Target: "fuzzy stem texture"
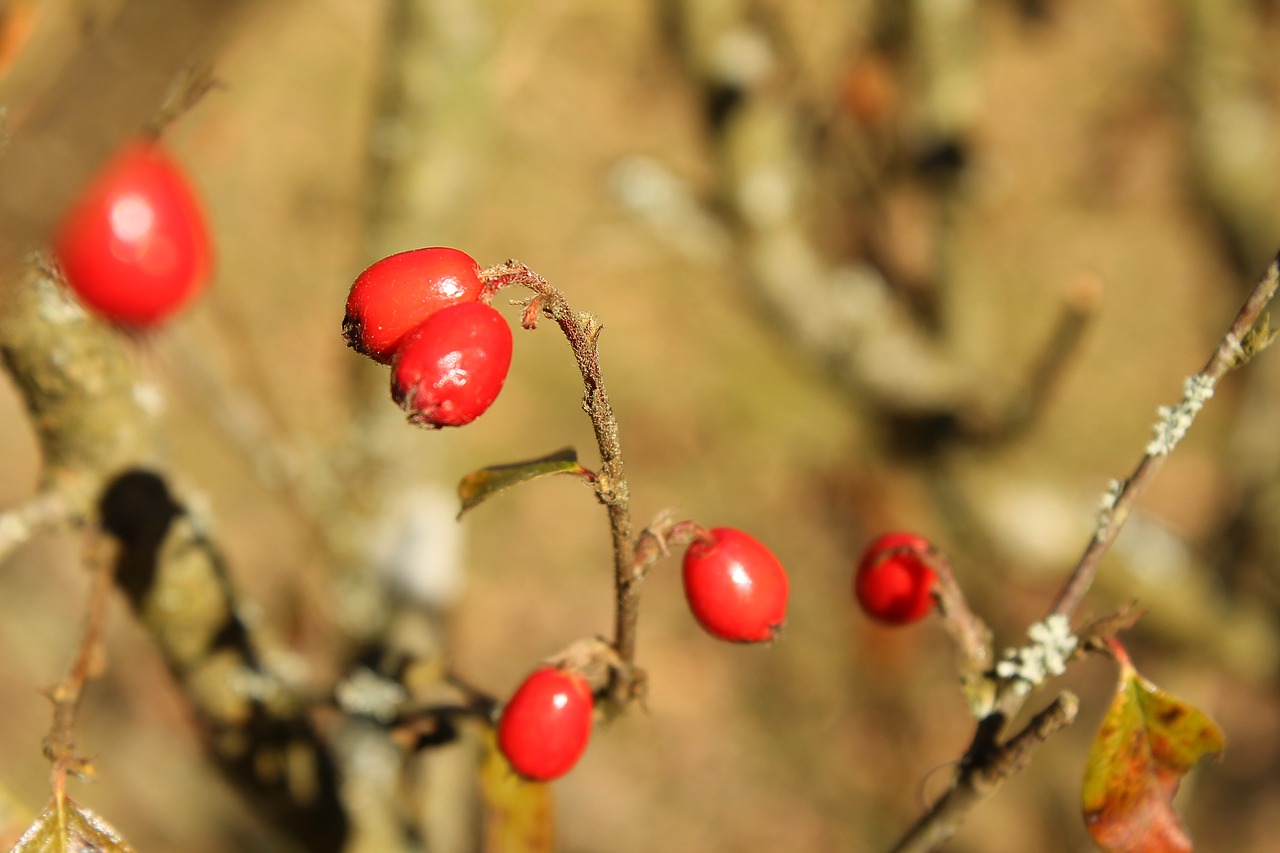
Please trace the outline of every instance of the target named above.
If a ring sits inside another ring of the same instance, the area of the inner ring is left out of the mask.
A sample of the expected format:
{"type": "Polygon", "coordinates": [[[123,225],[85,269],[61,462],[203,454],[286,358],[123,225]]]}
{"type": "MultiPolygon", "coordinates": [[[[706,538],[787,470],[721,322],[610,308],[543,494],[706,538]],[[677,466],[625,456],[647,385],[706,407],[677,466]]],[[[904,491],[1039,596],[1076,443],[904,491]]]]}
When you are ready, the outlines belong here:
{"type": "Polygon", "coordinates": [[[597,345],[602,326],[591,314],[572,310],[564,296],[541,276],[522,263],[512,260],[481,271],[488,298],[504,286],[521,285],[535,294],[527,304],[524,320],[526,327],[532,328],[539,313],[556,322],[571,347],[584,384],[583,408],[591,421],[601,460],[594,482],[596,494],[608,513],[614,556],[615,594],[614,646],[624,671],[616,672],[610,683],[610,699],[616,707],[622,707],[632,699],[630,670],[634,665],[642,570],[638,570],[628,489],[617,422],[604,386],[597,345]]]}

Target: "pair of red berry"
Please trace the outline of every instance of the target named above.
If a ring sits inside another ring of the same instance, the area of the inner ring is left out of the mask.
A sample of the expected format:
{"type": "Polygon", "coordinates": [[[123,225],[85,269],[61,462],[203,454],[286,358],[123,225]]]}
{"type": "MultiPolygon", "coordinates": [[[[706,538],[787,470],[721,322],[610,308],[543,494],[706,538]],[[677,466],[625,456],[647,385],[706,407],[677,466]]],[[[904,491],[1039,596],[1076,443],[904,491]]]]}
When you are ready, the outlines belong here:
{"type": "MultiPolygon", "coordinates": [[[[784,621],[789,587],[787,576],[779,561],[762,543],[744,532],[730,528],[703,529],[684,554],[682,577],[686,598],[697,621],[713,636],[733,642],[761,642],[773,640],[784,621]]],[[[569,772],[585,751],[591,731],[594,705],[590,687],[581,675],[570,670],[548,666],[537,669],[526,678],[507,703],[498,724],[498,745],[514,769],[528,779],[547,781],[569,772]]]]}
{"type": "MultiPolygon", "coordinates": [[[[713,635],[736,642],[759,642],[773,639],[784,618],[788,591],[787,576],[775,557],[764,545],[744,532],[728,528],[715,528],[693,542],[685,554],[683,574],[686,596],[697,620],[713,635]]],[[[891,532],[878,537],[868,545],[854,574],[853,588],[855,598],[868,616],[884,623],[899,625],[920,621],[933,607],[937,574],[930,562],[931,544],[924,538],[908,532],[891,532]]]]}
{"type": "Polygon", "coordinates": [[[483,300],[484,288],[477,262],[459,249],[432,247],[397,253],[376,262],[359,274],[349,293],[343,325],[343,336],[350,347],[382,364],[390,364],[392,397],[415,423],[432,428],[464,425],[476,419],[494,403],[505,381],[512,360],[513,340],[509,325],[499,313],[483,300]]]}
{"type": "Polygon", "coordinates": [[[117,325],[135,328],[151,327],[163,321],[192,299],[208,279],[212,264],[211,243],[204,215],[184,172],[156,140],[149,139],[129,141],[94,177],[60,221],[53,239],[55,256],[69,285],[88,308],[117,325]]]}

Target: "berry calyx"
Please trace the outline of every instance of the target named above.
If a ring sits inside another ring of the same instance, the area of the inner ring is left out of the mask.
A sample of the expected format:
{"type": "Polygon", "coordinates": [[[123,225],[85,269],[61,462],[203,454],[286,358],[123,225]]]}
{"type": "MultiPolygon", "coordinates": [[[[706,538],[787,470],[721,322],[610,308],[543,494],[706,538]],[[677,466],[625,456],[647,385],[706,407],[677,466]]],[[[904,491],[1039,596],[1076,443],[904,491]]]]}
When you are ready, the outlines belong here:
{"type": "Polygon", "coordinates": [[[152,326],[169,317],[190,300],[206,281],[211,269],[211,244],[203,211],[183,171],[158,142],[148,140],[130,142],[103,167],[64,216],[54,234],[53,249],[68,284],[87,307],[114,323],[134,327],[152,326]]]}
{"type": "Polygon", "coordinates": [[[414,328],[402,341],[393,361],[391,375],[391,396],[408,414],[411,422],[427,427],[460,426],[471,422],[489,408],[500,392],[511,363],[513,344],[512,333],[505,319],[491,306],[477,302],[465,302],[440,309],[414,328]]]}
{"type": "Polygon", "coordinates": [[[927,540],[913,533],[893,532],[881,536],[870,543],[858,565],[853,582],[854,596],[869,617],[888,624],[902,625],[921,620],[932,608],[934,601],[932,593],[937,574],[923,556],[932,548],[927,540]]]}
{"type": "Polygon", "coordinates": [[[515,771],[528,779],[546,781],[564,775],[575,765],[585,750],[591,733],[594,701],[589,684],[581,675],[547,665],[536,670],[526,678],[505,706],[497,727],[498,746],[515,771]]]}
{"type": "Polygon", "coordinates": [[[380,363],[390,364],[402,340],[416,327],[437,311],[448,306],[477,300],[482,290],[478,263],[464,252],[449,247],[429,247],[397,253],[375,262],[356,277],[349,294],[343,324],[343,336],[349,346],[380,363]]]}
{"type": "Polygon", "coordinates": [[[745,532],[731,528],[712,528],[690,544],[684,556],[682,576],[685,594],[693,615],[704,629],[716,637],[733,642],[761,642],[773,640],[784,622],[790,583],[780,562],[766,546],[745,532]]]}

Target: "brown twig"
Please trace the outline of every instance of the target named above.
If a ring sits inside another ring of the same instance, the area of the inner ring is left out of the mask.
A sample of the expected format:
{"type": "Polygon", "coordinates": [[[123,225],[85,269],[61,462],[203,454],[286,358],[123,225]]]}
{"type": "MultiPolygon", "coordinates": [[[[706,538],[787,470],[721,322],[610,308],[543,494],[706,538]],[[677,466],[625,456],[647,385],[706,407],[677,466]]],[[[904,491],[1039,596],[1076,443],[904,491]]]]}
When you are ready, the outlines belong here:
{"type": "Polygon", "coordinates": [[[1272,262],[1263,278],[1252,291],[1201,372],[1189,382],[1188,395],[1180,405],[1167,410],[1162,420],[1178,428],[1175,435],[1163,435],[1163,422],[1158,429],[1159,434],[1128,478],[1122,482],[1102,514],[1097,530],[1051,608],[1049,615],[1072,615],[1091,585],[1103,557],[1110,549],[1140,495],[1162,466],[1168,454],[1194,417],[1198,407],[1192,405],[1193,386],[1201,388],[1201,402],[1212,394],[1213,387],[1227,372],[1245,363],[1270,343],[1268,323],[1261,315],[1280,285],[1280,255],[1272,262]],[[1184,423],[1172,423],[1180,415],[1186,418],[1184,423]]]}
{"type": "MultiPolygon", "coordinates": [[[[1103,283],[1097,276],[1086,274],[1071,280],[1065,288],[1060,313],[1053,330],[1043,344],[1020,389],[994,423],[985,427],[978,423],[968,424],[973,437],[991,443],[1005,442],[1015,437],[1036,422],[1075,354],[1096,313],[1102,298],[1103,283]]],[[[977,407],[977,415],[982,416],[981,407],[977,407]]]]}
{"type": "Polygon", "coordinates": [[[43,742],[43,753],[52,763],[51,785],[55,799],[60,802],[65,798],[65,783],[68,775],[83,777],[92,775],[91,759],[76,754],[75,733],[76,719],[86,684],[102,670],[104,653],[101,642],[105,603],[112,587],[114,563],[97,556],[101,543],[95,541],[91,544],[89,562],[94,572],[94,581],[85,615],[83,632],[75,658],[64,676],[47,694],[54,707],[51,727],[43,742]]]}
{"type": "Polygon", "coordinates": [[[613,675],[609,693],[614,706],[620,709],[631,700],[630,671],[634,666],[639,605],[639,587],[644,575],[637,565],[628,490],[617,424],[603,383],[597,346],[602,325],[589,313],[573,311],[561,293],[525,264],[510,260],[481,272],[488,298],[504,287],[516,284],[527,288],[535,294],[527,304],[524,319],[526,327],[536,323],[537,311],[556,322],[571,347],[584,383],[583,409],[590,418],[598,446],[601,462],[594,484],[597,497],[607,510],[612,537],[615,575],[615,620],[613,644],[623,667],[613,675]]]}
{"type": "Polygon", "coordinates": [[[954,834],[970,810],[997,790],[1004,781],[1025,769],[1035,751],[1050,737],[1073,722],[1078,712],[1078,699],[1072,693],[1064,693],[1032,719],[1024,729],[1003,744],[986,753],[972,753],[966,757],[959,777],[953,786],[893,849],[890,853],[923,853],[934,849],[954,834]]]}
{"type": "Polygon", "coordinates": [[[986,623],[972,611],[954,574],[949,560],[941,553],[932,549],[919,554],[936,575],[934,593],[944,626],[959,648],[962,657],[961,677],[967,702],[974,713],[982,717],[990,710],[992,691],[983,687],[990,684],[987,674],[992,664],[992,634],[986,623]]]}

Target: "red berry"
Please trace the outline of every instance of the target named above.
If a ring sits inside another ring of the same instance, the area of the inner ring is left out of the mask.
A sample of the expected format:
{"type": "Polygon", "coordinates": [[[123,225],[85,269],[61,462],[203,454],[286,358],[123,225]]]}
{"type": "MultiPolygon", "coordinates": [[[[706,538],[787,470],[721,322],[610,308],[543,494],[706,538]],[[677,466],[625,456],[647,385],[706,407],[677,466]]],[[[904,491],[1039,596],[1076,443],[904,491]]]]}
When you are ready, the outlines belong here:
{"type": "Polygon", "coordinates": [[[880,536],[868,546],[858,566],[854,579],[854,594],[865,612],[872,618],[885,623],[900,625],[918,621],[930,611],[934,603],[932,592],[937,575],[922,556],[931,547],[927,540],[913,533],[895,532],[880,536]]]}
{"type": "Polygon", "coordinates": [[[695,618],[712,635],[732,642],[759,642],[773,640],[785,619],[789,585],[786,573],[777,558],[760,542],[742,531],[730,528],[714,528],[704,532],[706,537],[695,540],[688,548],[683,559],[683,581],[686,597],[695,618]]]}
{"type": "Polygon", "coordinates": [[[184,173],[156,141],[137,141],[128,144],[102,168],[63,218],[54,236],[54,250],[68,283],[87,306],[112,322],[137,328],[156,324],[173,314],[203,286],[211,270],[211,245],[203,213],[184,173]]]}
{"type": "Polygon", "coordinates": [[[449,247],[431,247],[402,252],[377,261],[358,276],[349,293],[343,325],[343,335],[349,346],[383,364],[390,364],[398,347],[407,334],[438,310],[451,305],[476,301],[482,289],[478,263],[465,253],[449,247]]]}
{"type": "Polygon", "coordinates": [[[403,340],[394,360],[391,375],[392,398],[408,413],[412,422],[429,427],[462,426],[479,417],[495,400],[504,382],[511,362],[513,343],[511,331],[505,319],[491,306],[477,302],[465,302],[440,309],[420,324],[403,340]]]}
{"type": "Polygon", "coordinates": [[[576,764],[587,746],[592,728],[593,698],[588,682],[579,674],[548,666],[536,670],[522,683],[503,710],[497,729],[498,746],[517,773],[529,779],[545,781],[564,775],[576,764]]]}

